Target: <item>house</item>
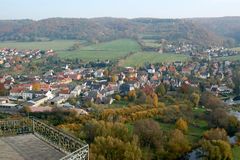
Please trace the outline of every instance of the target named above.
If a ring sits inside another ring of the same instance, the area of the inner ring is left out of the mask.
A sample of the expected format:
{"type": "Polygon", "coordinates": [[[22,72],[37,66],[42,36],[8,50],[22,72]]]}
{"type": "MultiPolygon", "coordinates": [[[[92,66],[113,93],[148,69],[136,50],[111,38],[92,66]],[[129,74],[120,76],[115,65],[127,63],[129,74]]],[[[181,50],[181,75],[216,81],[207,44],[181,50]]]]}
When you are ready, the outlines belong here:
{"type": "Polygon", "coordinates": [[[155,69],[154,65],[150,65],[147,69],[147,72],[150,74],[154,74],[155,73],[155,69]]]}
{"type": "Polygon", "coordinates": [[[73,74],[70,74],[69,77],[70,78],[73,80],[77,81],[81,79],[81,74],[77,73],[73,74]]]}
{"type": "Polygon", "coordinates": [[[5,97],[0,97],[0,104],[4,104],[9,103],[9,98],[5,97]]]}
{"type": "Polygon", "coordinates": [[[203,72],[202,74],[201,72],[199,78],[206,79],[210,77],[210,73],[206,72],[203,72]]]}
{"type": "Polygon", "coordinates": [[[112,104],[114,100],[112,97],[103,97],[102,102],[102,104],[112,104]]]}
{"type": "Polygon", "coordinates": [[[114,94],[116,92],[111,88],[106,88],[102,90],[101,93],[102,95],[106,96],[110,96],[114,94]]]}
{"type": "Polygon", "coordinates": [[[182,67],[182,71],[180,71],[184,74],[189,74],[190,76],[191,72],[191,69],[188,67],[182,67]]]}
{"type": "Polygon", "coordinates": [[[65,109],[74,109],[75,107],[76,106],[69,104],[71,103],[64,103],[62,107],[65,109]]]}
{"type": "Polygon", "coordinates": [[[174,73],[176,72],[176,70],[175,66],[172,65],[168,67],[168,71],[174,73]]]}
{"type": "Polygon", "coordinates": [[[184,64],[180,61],[175,61],[174,64],[176,66],[182,66],[184,64]]]}
{"type": "Polygon", "coordinates": [[[70,97],[70,93],[71,93],[70,89],[66,87],[67,88],[62,88],[59,93],[59,96],[62,97],[69,98],[70,97]]]}
{"type": "Polygon", "coordinates": [[[32,103],[32,107],[38,107],[48,101],[48,97],[46,96],[42,96],[35,98],[27,102],[32,103]]]}
{"type": "Polygon", "coordinates": [[[97,78],[102,78],[104,76],[103,72],[105,71],[102,70],[98,70],[94,72],[94,77],[97,78]]]}
{"type": "Polygon", "coordinates": [[[218,92],[221,94],[229,94],[233,92],[233,90],[224,85],[223,85],[219,87],[218,88],[218,92]]]}
{"type": "Polygon", "coordinates": [[[87,101],[89,101],[93,102],[97,100],[98,98],[102,99],[103,95],[98,91],[88,91],[90,92],[86,92],[84,95],[84,99],[87,101]]]}
{"type": "Polygon", "coordinates": [[[105,86],[102,84],[92,84],[91,87],[92,90],[99,91],[103,90],[105,86]]]}
{"type": "Polygon", "coordinates": [[[10,62],[9,64],[8,62],[4,64],[5,69],[6,68],[10,68],[11,67],[10,62]]]}
{"type": "Polygon", "coordinates": [[[53,99],[49,100],[49,103],[52,105],[57,105],[57,106],[66,101],[67,101],[68,98],[64,97],[59,96],[55,97],[53,99]]]}
{"type": "Polygon", "coordinates": [[[119,90],[120,94],[125,95],[127,95],[129,91],[135,90],[134,89],[134,87],[130,84],[125,84],[127,83],[120,85],[120,86],[119,90]]]}
{"type": "Polygon", "coordinates": [[[76,86],[70,93],[71,98],[72,97],[76,97],[80,95],[82,87],[81,89],[81,86],[77,85],[79,86],[76,86]]]}
{"type": "Polygon", "coordinates": [[[22,94],[25,89],[24,88],[20,88],[17,87],[13,88],[10,90],[10,96],[12,97],[16,97],[17,98],[22,97],[22,94]]]}
{"type": "Polygon", "coordinates": [[[11,114],[19,112],[23,107],[17,104],[5,103],[1,104],[0,105],[0,112],[4,113],[8,113],[11,114]]]}

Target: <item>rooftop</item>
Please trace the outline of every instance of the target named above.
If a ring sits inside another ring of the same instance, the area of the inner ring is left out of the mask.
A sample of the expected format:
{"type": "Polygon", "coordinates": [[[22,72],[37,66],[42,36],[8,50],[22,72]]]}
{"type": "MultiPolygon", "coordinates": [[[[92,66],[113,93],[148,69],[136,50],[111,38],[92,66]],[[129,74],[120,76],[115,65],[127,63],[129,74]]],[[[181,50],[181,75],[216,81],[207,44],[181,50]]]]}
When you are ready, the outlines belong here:
{"type": "Polygon", "coordinates": [[[1,137],[0,140],[0,159],[3,160],[54,160],[58,160],[67,155],[64,154],[64,153],[56,149],[47,143],[41,140],[34,135],[32,134],[25,134],[27,135],[22,135],[11,137],[1,137]]]}

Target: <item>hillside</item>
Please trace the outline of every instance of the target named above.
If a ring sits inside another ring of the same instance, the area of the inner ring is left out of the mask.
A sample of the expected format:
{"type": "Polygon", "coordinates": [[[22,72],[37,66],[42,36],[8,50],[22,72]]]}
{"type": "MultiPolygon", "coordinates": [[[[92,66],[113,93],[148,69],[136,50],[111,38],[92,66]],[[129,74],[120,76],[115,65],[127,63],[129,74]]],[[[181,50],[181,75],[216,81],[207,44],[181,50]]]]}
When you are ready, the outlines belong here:
{"type": "MultiPolygon", "coordinates": [[[[92,42],[97,42],[113,40],[123,38],[132,38],[136,39],[141,38],[147,38],[159,40],[164,39],[172,41],[184,41],[206,46],[213,45],[220,45],[227,41],[224,36],[229,34],[220,34],[222,29],[218,32],[212,29],[213,27],[209,28],[203,27],[205,21],[199,19],[200,23],[195,19],[158,19],[146,18],[130,19],[108,18],[79,19],[73,18],[52,18],[37,21],[29,20],[4,20],[0,21],[0,40],[3,41],[13,40],[20,41],[31,41],[61,39],[75,39],[86,40],[92,42]]],[[[236,38],[237,41],[239,39],[232,36],[232,38],[236,38]]],[[[240,25],[240,23],[236,23],[240,25]]]]}
{"type": "Polygon", "coordinates": [[[240,43],[240,17],[222,17],[218,18],[201,18],[193,19],[194,22],[203,26],[204,26],[204,28],[218,35],[223,36],[229,39],[227,39],[229,43],[232,43],[232,41],[237,41],[235,42],[240,43]]]}

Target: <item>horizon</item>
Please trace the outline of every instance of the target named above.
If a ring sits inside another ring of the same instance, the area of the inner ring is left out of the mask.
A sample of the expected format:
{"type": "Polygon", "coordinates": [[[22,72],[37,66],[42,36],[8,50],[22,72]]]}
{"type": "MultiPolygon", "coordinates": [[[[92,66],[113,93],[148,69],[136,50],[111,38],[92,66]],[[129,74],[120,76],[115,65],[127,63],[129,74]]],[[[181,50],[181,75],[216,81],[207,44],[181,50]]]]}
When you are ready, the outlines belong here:
{"type": "Polygon", "coordinates": [[[47,19],[52,17],[75,18],[95,18],[102,17],[125,18],[129,19],[140,18],[174,19],[197,18],[220,17],[231,17],[240,16],[240,12],[238,8],[240,1],[236,0],[205,0],[194,2],[191,0],[185,0],[181,1],[173,0],[166,1],[162,0],[150,0],[146,1],[128,0],[124,0],[115,2],[112,0],[102,0],[101,2],[97,0],[90,0],[86,2],[83,2],[75,0],[66,1],[62,0],[50,0],[52,1],[44,0],[39,1],[27,0],[22,1],[12,0],[2,0],[1,6],[2,6],[0,18],[2,20],[12,20],[27,19],[38,20],[47,19]]]}
{"type": "Polygon", "coordinates": [[[168,19],[197,19],[209,19],[214,18],[212,19],[223,18],[240,18],[240,16],[222,16],[216,17],[218,16],[214,17],[190,17],[174,18],[166,18],[150,17],[136,17],[132,18],[124,17],[113,17],[107,16],[109,17],[105,16],[107,17],[48,17],[41,19],[22,18],[16,19],[0,19],[0,21],[8,21],[8,20],[10,21],[25,20],[38,21],[50,19],[102,19],[106,18],[119,19],[125,19],[129,20],[136,19],[157,19],[161,20],[168,19]]]}

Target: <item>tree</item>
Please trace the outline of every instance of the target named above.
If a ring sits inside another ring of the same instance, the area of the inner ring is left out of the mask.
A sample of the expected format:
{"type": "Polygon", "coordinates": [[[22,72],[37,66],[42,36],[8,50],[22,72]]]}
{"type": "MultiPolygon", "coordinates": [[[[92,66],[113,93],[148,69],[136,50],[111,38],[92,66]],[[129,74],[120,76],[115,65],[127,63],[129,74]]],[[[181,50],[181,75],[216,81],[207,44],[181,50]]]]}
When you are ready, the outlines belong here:
{"type": "Polygon", "coordinates": [[[240,132],[239,132],[235,134],[236,138],[236,144],[239,145],[240,145],[240,132]]]}
{"type": "Polygon", "coordinates": [[[41,87],[40,82],[36,81],[34,83],[33,81],[32,88],[34,91],[40,91],[41,89],[41,87]]]}
{"type": "Polygon", "coordinates": [[[112,76],[111,77],[111,82],[116,82],[117,81],[117,77],[118,76],[114,75],[112,76]]]}
{"type": "Polygon", "coordinates": [[[118,102],[119,101],[121,100],[121,96],[120,95],[116,95],[115,98],[118,102]]]}
{"type": "Polygon", "coordinates": [[[130,91],[128,93],[128,97],[129,101],[134,101],[136,98],[136,94],[135,90],[130,91]]]}
{"type": "Polygon", "coordinates": [[[216,108],[218,109],[214,109],[209,116],[209,124],[213,126],[214,127],[224,128],[230,136],[232,136],[239,130],[240,126],[240,124],[236,117],[234,116],[229,115],[225,109],[221,108],[216,108]]]}
{"type": "Polygon", "coordinates": [[[106,71],[105,69],[103,73],[105,77],[109,76],[109,72],[106,68],[106,71]]]}
{"type": "Polygon", "coordinates": [[[207,140],[219,140],[228,141],[228,139],[227,132],[223,129],[217,128],[215,129],[211,129],[205,132],[204,131],[203,137],[207,140]]]}
{"type": "Polygon", "coordinates": [[[230,144],[225,141],[219,140],[214,140],[210,141],[204,140],[201,142],[201,146],[203,153],[204,158],[208,160],[232,160],[233,158],[230,144]]]}
{"type": "Polygon", "coordinates": [[[159,140],[160,142],[163,136],[163,133],[158,123],[158,122],[155,121],[151,119],[146,119],[144,120],[140,120],[135,122],[134,127],[134,134],[138,135],[141,146],[149,147],[152,148],[156,148],[160,146],[158,146],[159,140]]]}
{"type": "Polygon", "coordinates": [[[176,159],[187,153],[191,149],[188,139],[186,137],[180,130],[176,129],[174,130],[170,133],[169,140],[167,144],[168,154],[168,159],[176,159]]]}
{"type": "Polygon", "coordinates": [[[190,98],[191,102],[195,105],[193,106],[196,107],[199,105],[200,98],[199,94],[195,93],[192,93],[192,94],[190,98]]]}
{"type": "Polygon", "coordinates": [[[0,83],[0,96],[6,96],[8,94],[8,90],[6,90],[3,83],[0,83]]]}
{"type": "Polygon", "coordinates": [[[140,148],[138,147],[138,143],[136,138],[134,139],[130,142],[124,142],[116,138],[115,138],[108,136],[106,137],[98,137],[95,139],[93,144],[91,144],[90,149],[90,156],[92,160],[125,160],[123,159],[130,160],[140,160],[142,156],[140,148]]]}
{"type": "Polygon", "coordinates": [[[187,133],[188,129],[188,125],[186,121],[181,118],[177,120],[176,124],[176,128],[180,130],[184,133],[187,133]]]}
{"type": "Polygon", "coordinates": [[[217,97],[208,92],[206,92],[202,94],[200,100],[201,104],[210,109],[222,108],[226,107],[225,106],[224,102],[217,97]]]}
{"type": "Polygon", "coordinates": [[[124,124],[120,123],[114,123],[101,121],[91,120],[84,125],[82,131],[83,129],[85,139],[90,143],[92,143],[96,137],[101,137],[101,136],[105,137],[110,136],[114,138],[117,138],[124,141],[129,141],[131,138],[131,136],[129,132],[128,133],[128,129],[124,124]]]}
{"type": "Polygon", "coordinates": [[[158,98],[157,94],[153,94],[153,105],[154,107],[158,107],[158,98]]]}
{"type": "Polygon", "coordinates": [[[167,92],[165,87],[163,83],[160,84],[160,85],[156,87],[155,92],[159,97],[162,96],[164,96],[167,92]]]}
{"type": "Polygon", "coordinates": [[[232,81],[233,79],[234,87],[234,93],[238,95],[240,94],[240,78],[239,80],[240,74],[240,68],[236,68],[235,70],[234,68],[233,74],[232,81]]]}
{"type": "Polygon", "coordinates": [[[147,96],[146,97],[145,103],[148,104],[152,104],[153,100],[151,96],[149,95],[147,96]]]}

